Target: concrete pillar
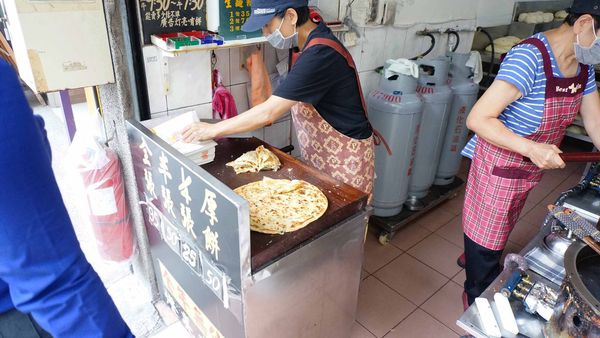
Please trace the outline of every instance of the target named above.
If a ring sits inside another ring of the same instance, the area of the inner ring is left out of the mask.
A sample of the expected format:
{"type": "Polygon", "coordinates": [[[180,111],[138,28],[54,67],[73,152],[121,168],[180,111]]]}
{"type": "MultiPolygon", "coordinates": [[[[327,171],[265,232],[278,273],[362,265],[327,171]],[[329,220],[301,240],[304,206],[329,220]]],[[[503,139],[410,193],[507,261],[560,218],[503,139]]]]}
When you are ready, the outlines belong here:
{"type": "Polygon", "coordinates": [[[159,296],[157,283],[151,259],[147,234],[145,229],[143,216],[139,201],[132,159],[125,121],[139,115],[138,109],[135,98],[136,92],[133,86],[133,71],[127,20],[124,1],[105,0],[104,4],[115,77],[115,83],[99,86],[99,97],[101,105],[104,124],[108,137],[113,139],[108,143],[110,147],[117,152],[121,160],[128,201],[132,222],[134,226],[139,256],[134,262],[133,266],[135,275],[149,284],[153,300],[157,300],[159,296]]]}

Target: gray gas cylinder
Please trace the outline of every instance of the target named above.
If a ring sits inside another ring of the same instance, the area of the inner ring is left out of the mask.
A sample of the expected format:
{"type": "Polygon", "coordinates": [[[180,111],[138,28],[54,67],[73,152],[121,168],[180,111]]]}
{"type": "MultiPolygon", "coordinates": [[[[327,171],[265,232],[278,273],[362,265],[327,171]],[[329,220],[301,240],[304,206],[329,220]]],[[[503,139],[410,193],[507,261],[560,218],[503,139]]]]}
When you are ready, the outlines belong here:
{"type": "Polygon", "coordinates": [[[379,88],[370,93],[368,99],[368,107],[369,117],[373,127],[379,131],[388,143],[392,151],[391,157],[384,147],[376,147],[375,168],[376,176],[373,193],[373,199],[374,215],[382,217],[394,216],[402,211],[403,205],[407,198],[408,183],[417,143],[417,133],[421,118],[423,103],[420,95],[416,93],[418,72],[418,67],[414,62],[404,59],[387,61],[379,83],[379,88]]]}
{"type": "Polygon", "coordinates": [[[468,131],[466,124],[466,118],[477,100],[479,89],[479,85],[473,81],[474,74],[473,67],[466,66],[471,54],[467,54],[449,53],[449,57],[451,61],[450,72],[450,86],[454,96],[449,116],[447,129],[434,184],[439,185],[447,185],[452,183],[456,175],[460,169],[461,159],[460,153],[466,142],[468,131]]]}
{"type": "Polygon", "coordinates": [[[410,180],[408,194],[409,198],[405,204],[410,210],[420,210],[425,206],[420,200],[427,195],[435,179],[441,151],[448,122],[448,117],[452,101],[452,92],[448,85],[449,61],[445,58],[417,61],[420,67],[419,84],[417,91],[422,95],[424,102],[423,114],[418,139],[413,171],[410,180]]]}

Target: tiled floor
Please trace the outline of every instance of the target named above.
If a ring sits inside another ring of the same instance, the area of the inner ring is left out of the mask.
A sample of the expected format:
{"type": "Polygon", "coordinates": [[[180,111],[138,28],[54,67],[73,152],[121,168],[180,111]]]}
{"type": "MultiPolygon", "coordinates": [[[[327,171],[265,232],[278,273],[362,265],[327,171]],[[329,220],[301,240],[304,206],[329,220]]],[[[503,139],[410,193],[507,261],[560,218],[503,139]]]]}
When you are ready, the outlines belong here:
{"type": "MultiPolygon", "coordinates": [[[[357,314],[351,338],[371,338],[376,337],[397,338],[401,337],[420,338],[430,338],[457,337],[464,332],[454,324],[462,312],[461,296],[465,273],[454,262],[463,249],[463,237],[461,225],[461,215],[464,192],[460,192],[457,197],[446,202],[420,219],[399,231],[388,246],[379,245],[374,228],[369,234],[366,241],[362,280],[359,296],[357,314]]],[[[584,167],[580,165],[570,165],[564,170],[548,172],[539,186],[530,194],[519,222],[510,237],[506,252],[517,252],[534,236],[546,213],[546,205],[553,203],[560,193],[576,184],[579,180],[584,167]]],[[[138,288],[133,279],[124,277],[129,273],[99,270],[124,317],[138,336],[148,336],[158,331],[155,337],[188,337],[181,323],[169,321],[164,329],[159,332],[162,322],[149,302],[141,301],[135,304],[125,300],[138,288]]],[[[62,123],[50,109],[39,109],[35,112],[46,117],[46,127],[54,130],[51,134],[54,155],[63,154],[68,146],[62,123]]],[[[56,166],[55,171],[61,183],[68,176],[61,166],[56,166]]],[[[79,237],[89,237],[82,227],[77,227],[79,237]]],[[[82,243],[89,257],[95,254],[82,243]]],[[[462,168],[461,175],[464,180],[466,174],[466,168],[462,168]]],[[[86,223],[76,218],[74,223],[86,223]]],[[[60,189],[69,189],[67,184],[60,189]]],[[[72,208],[67,198],[66,203],[72,208]]]]}
{"type": "MultiPolygon", "coordinates": [[[[388,246],[383,246],[378,243],[376,229],[370,229],[365,246],[365,254],[362,284],[360,290],[356,323],[353,329],[352,338],[396,337],[427,338],[457,337],[465,333],[455,323],[463,312],[461,297],[465,274],[454,262],[463,250],[463,236],[461,224],[461,212],[465,192],[460,192],[457,197],[446,202],[428,214],[399,231],[388,246]]],[[[575,185],[583,172],[584,166],[569,164],[565,170],[548,172],[541,183],[530,195],[519,221],[510,237],[506,252],[517,252],[534,237],[546,213],[546,205],[552,204],[561,192],[575,185]]],[[[461,175],[466,176],[466,169],[462,168],[461,175]]]]}

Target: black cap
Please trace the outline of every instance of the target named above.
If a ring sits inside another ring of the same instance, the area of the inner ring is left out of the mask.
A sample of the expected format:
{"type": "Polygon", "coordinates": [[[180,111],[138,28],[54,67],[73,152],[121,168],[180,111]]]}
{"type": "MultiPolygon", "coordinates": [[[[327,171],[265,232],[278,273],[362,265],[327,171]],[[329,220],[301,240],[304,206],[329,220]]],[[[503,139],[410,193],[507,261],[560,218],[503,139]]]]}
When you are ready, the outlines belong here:
{"type": "Polygon", "coordinates": [[[253,32],[259,30],[273,18],[276,14],[284,11],[289,8],[300,8],[308,5],[308,0],[252,0],[251,5],[251,16],[246,21],[242,27],[242,31],[249,32],[253,32]]]}
{"type": "Polygon", "coordinates": [[[569,12],[575,14],[589,14],[597,16],[600,16],[600,0],[574,0],[569,12]]]}

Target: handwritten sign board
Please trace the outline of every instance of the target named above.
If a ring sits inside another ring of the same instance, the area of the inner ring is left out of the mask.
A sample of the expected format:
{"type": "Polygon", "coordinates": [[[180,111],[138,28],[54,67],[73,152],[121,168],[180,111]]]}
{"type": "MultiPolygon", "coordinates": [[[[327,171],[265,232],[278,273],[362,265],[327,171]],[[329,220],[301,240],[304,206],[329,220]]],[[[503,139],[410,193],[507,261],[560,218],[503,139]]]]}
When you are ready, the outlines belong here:
{"type": "Polygon", "coordinates": [[[194,31],[207,30],[207,25],[206,18],[207,14],[206,5],[206,0],[139,0],[139,10],[144,44],[151,44],[150,36],[153,34],[182,32],[196,30],[194,31]]]}
{"type": "Polygon", "coordinates": [[[249,226],[241,222],[248,222],[248,204],[223,184],[160,139],[136,121],[128,121],[128,132],[139,194],[143,209],[155,269],[163,297],[193,335],[203,337],[244,337],[244,325],[242,307],[242,280],[249,275],[249,251],[241,252],[240,241],[249,241],[249,226]]]}
{"type": "Polygon", "coordinates": [[[251,0],[219,0],[220,5],[219,12],[220,21],[219,22],[219,35],[223,36],[226,40],[234,40],[252,38],[261,36],[262,34],[261,30],[254,32],[242,32],[241,27],[249,17],[251,13],[251,0]]]}

